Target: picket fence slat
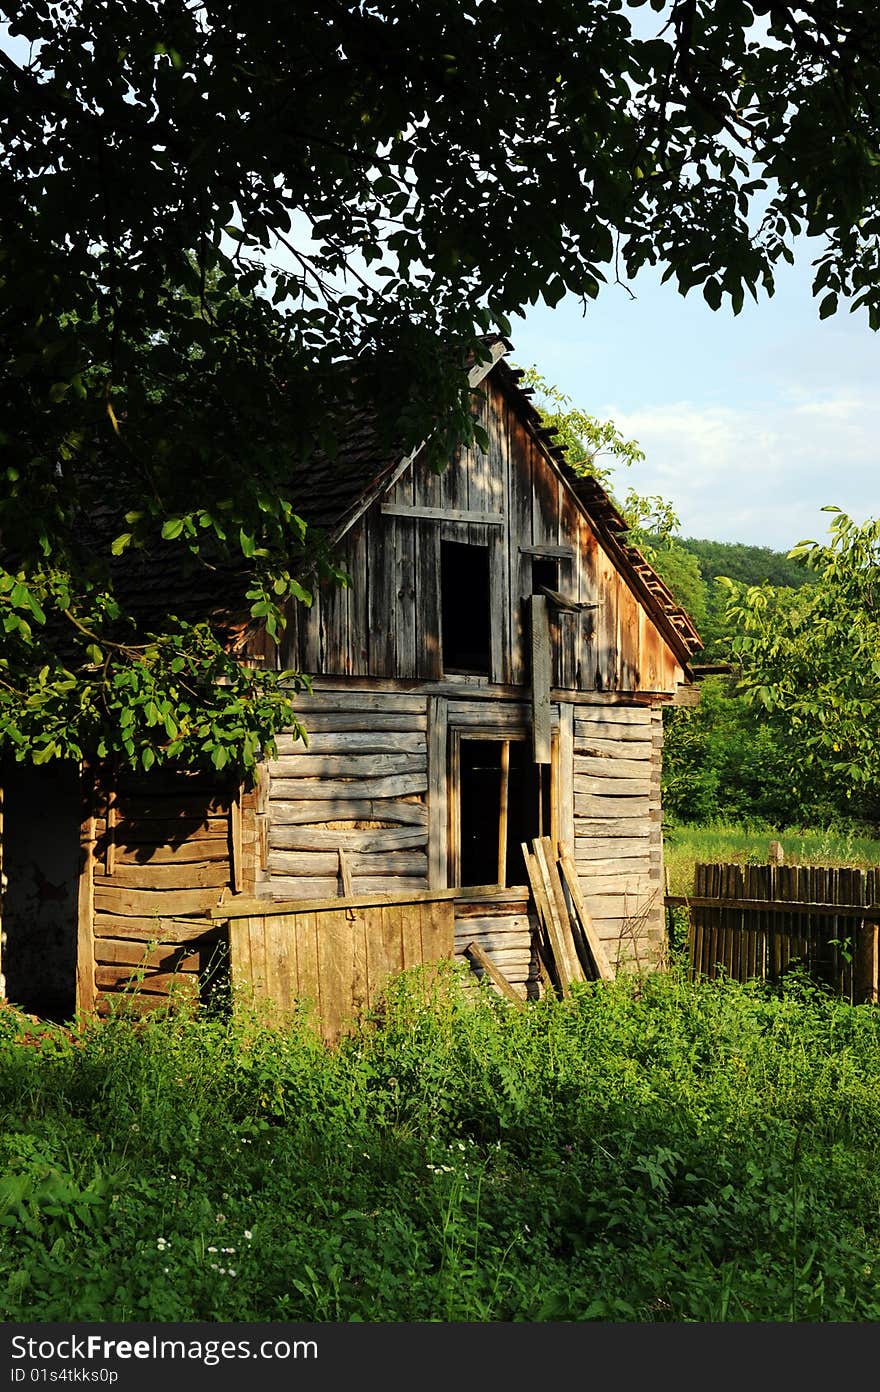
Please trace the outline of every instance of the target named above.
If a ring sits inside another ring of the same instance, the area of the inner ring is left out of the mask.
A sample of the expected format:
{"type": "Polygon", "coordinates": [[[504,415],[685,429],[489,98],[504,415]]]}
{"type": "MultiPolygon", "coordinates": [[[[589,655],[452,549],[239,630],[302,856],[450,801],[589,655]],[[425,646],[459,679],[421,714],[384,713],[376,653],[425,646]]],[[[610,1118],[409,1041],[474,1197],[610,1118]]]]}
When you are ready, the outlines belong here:
{"type": "Polygon", "coordinates": [[[880,959],[880,873],[840,867],[808,867],[779,864],[749,865],[702,863],[695,866],[692,896],[666,896],[665,905],[688,907],[688,956],[691,977],[713,979],[721,974],[741,982],[757,979],[776,984],[796,966],[844,998],[857,1003],[878,1001],[880,959]]]}

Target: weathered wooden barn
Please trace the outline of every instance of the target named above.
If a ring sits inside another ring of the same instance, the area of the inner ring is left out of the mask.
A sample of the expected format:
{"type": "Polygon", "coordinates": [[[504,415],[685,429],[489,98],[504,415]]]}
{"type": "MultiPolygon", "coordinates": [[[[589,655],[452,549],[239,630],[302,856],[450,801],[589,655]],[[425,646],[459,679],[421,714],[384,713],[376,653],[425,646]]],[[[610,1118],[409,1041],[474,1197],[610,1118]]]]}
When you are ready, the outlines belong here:
{"type": "Polygon", "coordinates": [[[140,1007],[163,1003],[176,985],[197,992],[222,934],[223,910],[248,922],[250,935],[233,934],[234,952],[276,980],[287,970],[279,915],[260,918],[252,901],[299,903],[299,967],[289,968],[284,1004],[331,969],[344,919],[322,940],[322,904],[339,896],[360,909],[366,959],[372,951],[369,909],[385,906],[383,971],[479,941],[522,995],[532,989],[536,971],[521,843],[544,833],[572,846],[583,897],[612,960],[656,964],[664,941],[660,781],[663,709],[690,683],[689,660],[700,645],[690,620],[636,549],[627,544],[625,524],[597,481],[577,475],[551,440],[500,343],[470,377],[489,449],[461,450],[440,475],[420,455],[382,458],[368,418],[354,424],[335,467],[312,471],[308,503],[309,520],[327,530],[352,584],[319,589],[311,608],[295,607],[280,651],[254,633],[241,656],[310,673],[314,690],[298,702],[309,744],[284,736],[253,787],[233,786],[215,774],[114,774],[108,769],[5,770],[3,968],[8,999],[36,1011],[106,1010],[137,974],[140,1007]],[[407,928],[422,915],[427,949],[407,944],[407,928]],[[433,931],[424,905],[444,905],[444,932],[433,931]]]}

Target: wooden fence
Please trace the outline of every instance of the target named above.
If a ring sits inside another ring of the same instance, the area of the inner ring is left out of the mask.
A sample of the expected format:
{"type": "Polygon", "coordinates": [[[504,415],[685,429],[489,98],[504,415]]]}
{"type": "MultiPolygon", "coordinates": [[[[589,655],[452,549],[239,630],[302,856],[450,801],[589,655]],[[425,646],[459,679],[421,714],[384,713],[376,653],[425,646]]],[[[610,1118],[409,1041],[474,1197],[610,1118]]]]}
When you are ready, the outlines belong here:
{"type": "Polygon", "coordinates": [[[406,892],[398,896],[377,895],[315,900],[225,902],[211,913],[228,924],[230,977],[234,996],[283,1014],[292,1011],[298,1002],[311,1006],[323,1037],[329,1042],[338,1038],[365,1009],[376,1003],[389,977],[405,969],[452,957],[454,945],[453,902],[455,891],[406,892]]]}
{"type": "Polygon", "coordinates": [[[878,1000],[878,922],[880,918],[880,871],[810,866],[697,864],[693,895],[665,898],[668,907],[685,906],[689,909],[688,950],[691,976],[713,978],[722,973],[739,981],[758,979],[776,982],[796,963],[847,1000],[859,1003],[878,1000]]]}

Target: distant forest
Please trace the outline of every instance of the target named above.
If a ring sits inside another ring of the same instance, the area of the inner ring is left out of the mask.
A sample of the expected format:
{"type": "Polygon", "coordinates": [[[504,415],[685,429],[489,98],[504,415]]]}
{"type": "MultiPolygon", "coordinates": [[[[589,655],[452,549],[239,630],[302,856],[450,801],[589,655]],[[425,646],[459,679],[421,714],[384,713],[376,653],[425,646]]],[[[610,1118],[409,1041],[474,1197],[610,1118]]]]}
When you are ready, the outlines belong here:
{"type": "Polygon", "coordinates": [[[702,539],[675,537],[662,539],[648,535],[645,539],[652,563],[692,618],[704,644],[704,651],[697,661],[725,660],[728,655],[724,614],[726,594],[716,581],[719,576],[750,585],[768,583],[775,588],[795,589],[815,581],[814,574],[783,553],[764,547],[702,539]]]}

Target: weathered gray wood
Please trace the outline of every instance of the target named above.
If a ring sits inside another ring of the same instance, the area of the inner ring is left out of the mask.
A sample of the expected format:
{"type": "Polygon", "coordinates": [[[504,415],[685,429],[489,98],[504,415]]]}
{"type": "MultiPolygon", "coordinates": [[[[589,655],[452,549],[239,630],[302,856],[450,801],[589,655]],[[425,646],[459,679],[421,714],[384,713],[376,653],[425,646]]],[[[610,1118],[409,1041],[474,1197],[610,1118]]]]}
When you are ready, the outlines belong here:
{"type": "Polygon", "coordinates": [[[579,925],[595,967],[599,979],[608,980],[613,979],[614,973],[606,956],[599,936],[595,929],[590,912],[582,895],[576,867],[569,848],[563,843],[558,847],[559,857],[558,862],[561,877],[569,894],[576,919],[579,925]]]}
{"type": "Polygon", "coordinates": [[[520,546],[519,551],[524,556],[544,558],[556,558],[566,560],[574,560],[576,553],[575,547],[569,544],[556,544],[549,543],[520,546]]]}
{"type": "Polygon", "coordinates": [[[456,926],[455,937],[456,944],[465,944],[472,939],[477,940],[488,950],[510,950],[529,956],[531,949],[531,923],[527,916],[518,916],[509,920],[478,919],[474,920],[466,920],[456,926]],[[501,925],[509,922],[512,926],[509,931],[501,931],[501,925]]]}
{"type": "Polygon", "coordinates": [[[382,853],[358,852],[341,847],[334,851],[270,850],[270,868],[273,874],[292,875],[330,876],[337,873],[339,864],[338,855],[341,849],[353,874],[392,875],[413,875],[425,876],[427,872],[427,854],[423,851],[395,851],[382,853]]]}
{"type": "Polygon", "coordinates": [[[618,837],[625,839],[633,839],[639,837],[649,838],[653,824],[648,813],[639,817],[593,818],[579,817],[574,821],[576,839],[602,839],[618,837]]]}
{"type": "Polygon", "coordinates": [[[425,712],[425,696],[396,690],[376,690],[368,686],[352,688],[350,683],[341,688],[332,685],[332,679],[314,678],[312,694],[301,693],[294,697],[297,714],[350,712],[354,711],[386,713],[390,715],[408,713],[419,715],[425,712]]]}
{"type": "Polygon", "coordinates": [[[520,1008],[523,1004],[521,997],[516,993],[511,984],[479,944],[471,941],[464,950],[469,959],[487,975],[501,994],[520,1008]]]}
{"type": "MultiPolygon", "coordinates": [[[[279,756],[269,762],[269,769],[272,774],[298,764],[303,756],[355,754],[425,754],[426,735],[424,730],[413,730],[411,718],[406,716],[406,724],[395,730],[379,730],[373,729],[309,731],[308,742],[288,740],[283,749],[279,738],[279,756]]],[[[372,723],[373,717],[367,716],[364,723],[372,723]]]]}
{"type": "Polygon", "coordinates": [[[273,826],[270,832],[269,846],[271,851],[331,851],[338,847],[350,852],[368,852],[374,855],[383,852],[390,852],[427,846],[427,828],[380,828],[355,830],[327,829],[311,827],[289,827],[273,826]]]}
{"type": "Polygon", "coordinates": [[[620,750],[621,758],[643,757],[646,753],[641,746],[647,743],[653,745],[653,734],[650,726],[634,724],[613,724],[605,721],[588,724],[578,719],[579,708],[575,707],[575,747],[577,752],[600,745],[625,746],[620,750]],[[628,746],[633,746],[632,752],[628,746]]]}
{"type": "Polygon", "coordinates": [[[650,766],[648,761],[616,757],[598,757],[576,752],[574,762],[574,773],[582,778],[587,777],[598,780],[616,780],[621,779],[638,780],[648,786],[650,778],[650,766]]]}
{"type": "Polygon", "coordinates": [[[424,752],[378,753],[362,753],[341,752],[324,754],[304,753],[300,755],[283,757],[270,763],[269,772],[274,782],[302,778],[340,778],[381,777],[397,774],[421,773],[425,768],[426,759],[424,752]]]}
{"type": "Polygon", "coordinates": [[[225,861],[229,858],[228,836],[184,841],[179,844],[152,845],[128,844],[122,838],[116,841],[114,879],[122,866],[146,867],[225,861]]]}
{"type": "Polygon", "coordinates": [[[661,885],[656,885],[646,894],[621,893],[603,894],[596,893],[591,888],[589,879],[581,880],[585,900],[591,915],[598,920],[619,916],[623,918],[639,917],[662,901],[661,885]]]}
{"type": "Polygon", "coordinates": [[[193,889],[203,887],[214,887],[218,890],[230,884],[230,870],[228,860],[211,860],[203,863],[117,863],[113,876],[104,878],[104,884],[135,889],[158,890],[193,889]]]}
{"type": "Polygon", "coordinates": [[[650,762],[654,752],[654,743],[649,739],[638,741],[632,740],[586,739],[582,738],[574,741],[574,757],[584,756],[606,760],[610,763],[615,763],[619,760],[650,762]]]}
{"type": "Polygon", "coordinates": [[[553,798],[555,818],[554,835],[558,841],[572,842],[574,838],[573,729],[573,707],[568,703],[561,703],[558,708],[558,738],[556,759],[553,768],[553,798]]]}
{"type": "Polygon", "coordinates": [[[382,515],[404,518],[412,518],[424,521],[433,521],[446,524],[453,523],[461,523],[497,526],[503,526],[505,522],[504,514],[492,512],[474,511],[465,509],[420,507],[391,503],[382,503],[381,508],[382,515]]]}
{"type": "Polygon", "coordinates": [[[475,726],[498,732],[500,738],[507,734],[523,733],[530,723],[531,707],[524,702],[493,699],[450,699],[448,703],[448,723],[458,728],[475,726]]]}
{"type": "MultiPolygon", "coordinates": [[[[352,883],[354,899],[377,894],[392,901],[426,889],[425,876],[387,876],[361,874],[353,877],[352,883]]],[[[338,890],[338,877],[287,876],[273,873],[270,882],[272,900],[294,898],[300,894],[309,901],[332,897],[338,890]]]]}
{"type": "Polygon", "coordinates": [[[186,946],[163,943],[151,944],[128,939],[95,938],[95,962],[104,965],[118,964],[130,967],[143,967],[150,970],[198,971],[201,963],[202,951],[191,951],[186,946]]]}
{"type": "Polygon", "coordinates": [[[167,890],[107,887],[98,880],[95,885],[94,896],[94,907],[96,914],[105,913],[125,917],[149,917],[154,914],[161,918],[203,912],[217,904],[222,891],[217,889],[167,890]]]}
{"type": "Polygon", "coordinates": [[[283,779],[273,780],[270,790],[270,801],[303,800],[317,801],[334,800],[345,801],[353,799],[380,798],[393,798],[427,791],[427,774],[422,772],[376,778],[353,778],[348,781],[317,778],[283,779]]]}
{"type": "Polygon", "coordinates": [[[353,785],[351,794],[331,801],[311,800],[304,802],[279,798],[270,787],[270,813],[273,826],[314,825],[327,822],[346,821],[378,821],[428,827],[428,808],[424,802],[413,802],[390,798],[377,799],[356,797],[357,785],[353,785]]]}
{"type": "Polygon", "coordinates": [[[611,775],[605,776],[584,775],[580,770],[580,761],[575,763],[574,778],[574,795],[592,795],[598,798],[650,797],[652,789],[650,777],[623,778],[611,775]]]}
{"type": "Polygon", "coordinates": [[[317,749],[315,742],[318,736],[329,741],[327,747],[332,748],[332,736],[348,734],[364,735],[370,739],[397,733],[408,735],[424,732],[427,723],[424,707],[424,698],[420,698],[422,702],[422,710],[418,713],[408,710],[400,712],[352,710],[340,711],[317,711],[303,712],[303,721],[306,727],[309,744],[288,734],[278,734],[276,741],[279,756],[295,755],[317,749]]]}
{"type": "Polygon", "coordinates": [[[428,902],[452,900],[456,897],[456,890],[430,890],[422,887],[412,890],[398,891],[394,885],[386,887],[386,892],[356,892],[351,899],[342,899],[335,894],[318,898],[291,897],[282,901],[275,898],[270,900],[245,896],[237,896],[212,909],[207,916],[212,923],[230,921],[241,918],[260,917],[268,912],[275,916],[285,914],[298,915],[326,910],[342,910],[349,906],[358,909],[376,906],[417,904],[428,902]]]}
{"type": "Polygon", "coordinates": [[[96,940],[105,937],[143,942],[158,942],[167,944],[196,943],[200,946],[209,944],[217,939],[217,930],[215,924],[206,920],[204,916],[175,919],[152,916],[138,917],[134,916],[120,917],[101,912],[95,914],[94,931],[96,940]]]}
{"type": "Polygon", "coordinates": [[[488,549],[489,559],[490,639],[490,672],[492,682],[502,683],[509,679],[510,672],[507,612],[509,608],[509,592],[505,535],[496,529],[490,532],[488,549]]]}
{"type": "Polygon", "coordinates": [[[551,759],[551,710],[550,705],[551,661],[550,633],[546,596],[533,594],[530,598],[531,632],[531,679],[532,699],[533,761],[538,764],[549,764],[551,759]]]}
{"type": "Polygon", "coordinates": [[[575,859],[581,880],[585,883],[594,878],[610,876],[645,876],[660,884],[660,862],[654,860],[643,844],[641,853],[605,858],[588,858],[581,855],[578,848],[579,843],[575,841],[575,859]]]}
{"type": "Polygon", "coordinates": [[[599,860],[613,860],[619,858],[648,856],[648,847],[644,839],[609,838],[605,839],[593,838],[576,838],[575,849],[575,859],[588,861],[599,860]]]}
{"type": "Polygon", "coordinates": [[[428,851],[429,856],[428,873],[428,883],[433,888],[444,888],[448,882],[448,854],[447,831],[448,827],[447,786],[447,730],[448,708],[445,698],[432,696],[429,700],[428,749],[428,771],[429,779],[428,802],[429,828],[428,851]]]}
{"type": "Polygon", "coordinates": [[[575,818],[588,818],[620,816],[624,817],[643,816],[655,808],[659,809],[659,800],[639,795],[615,797],[581,793],[575,788],[575,818]]]}
{"type": "Polygon", "coordinates": [[[592,900],[594,897],[613,895],[640,898],[654,894],[660,887],[660,881],[653,878],[647,873],[594,873],[592,867],[596,862],[581,862],[578,867],[579,879],[583,893],[592,900]]]}

